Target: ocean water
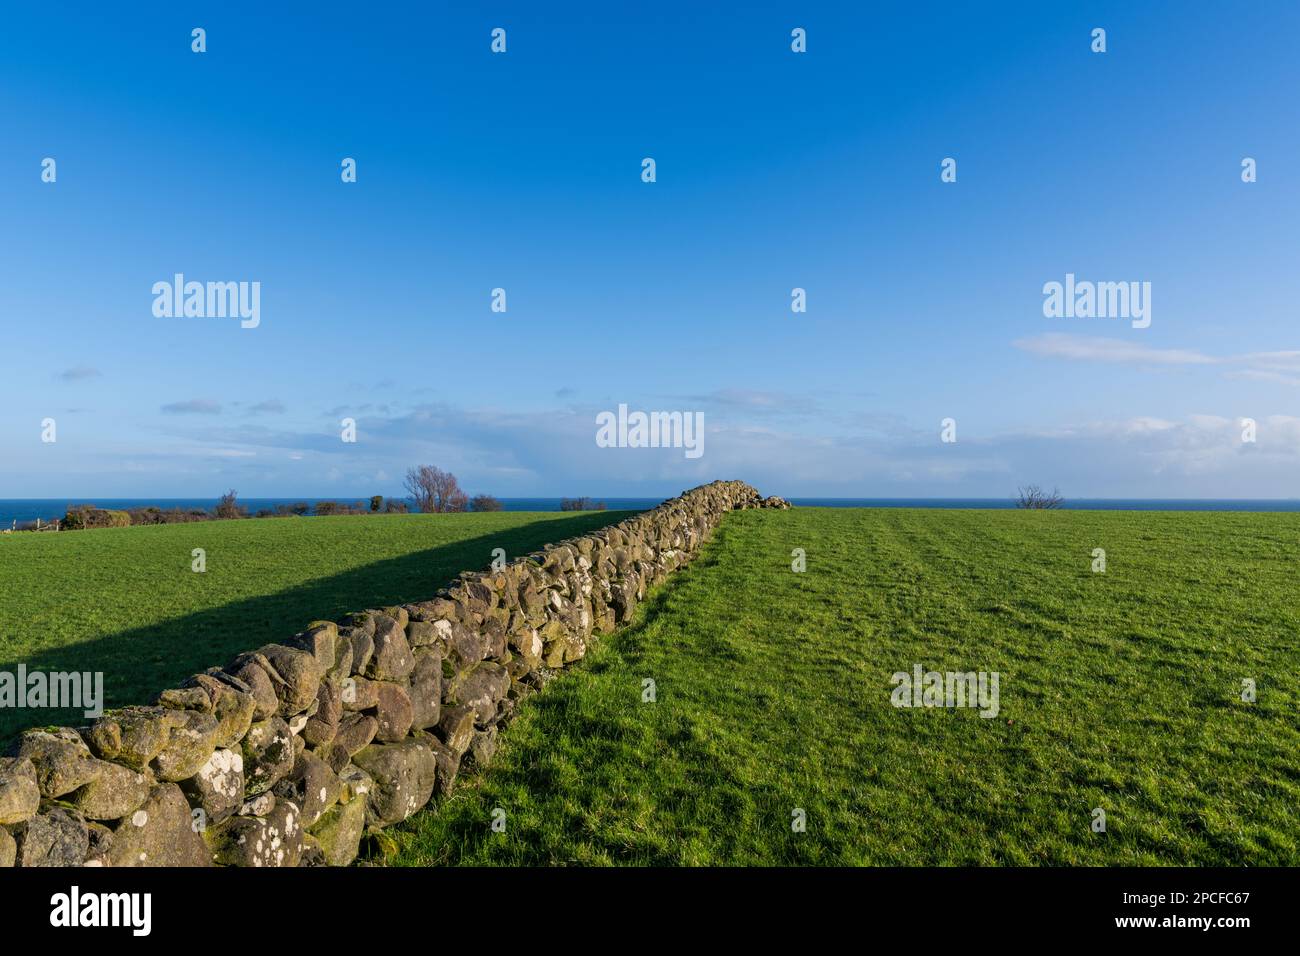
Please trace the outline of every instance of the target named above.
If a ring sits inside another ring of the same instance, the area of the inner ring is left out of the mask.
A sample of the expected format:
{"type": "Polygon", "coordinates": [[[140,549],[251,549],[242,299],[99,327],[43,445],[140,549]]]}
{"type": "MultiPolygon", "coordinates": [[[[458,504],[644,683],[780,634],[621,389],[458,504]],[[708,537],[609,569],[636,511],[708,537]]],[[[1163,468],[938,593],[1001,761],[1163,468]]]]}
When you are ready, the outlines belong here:
{"type": "MultiPolygon", "coordinates": [[[[122,510],[154,506],[167,510],[178,508],[185,510],[195,508],[211,511],[218,505],[216,498],[191,498],[179,499],[157,498],[113,498],[81,497],[73,499],[0,499],[0,528],[8,528],[16,521],[21,524],[39,519],[44,522],[62,518],[70,506],[92,504],[103,509],[122,510]]],[[[331,501],[352,506],[362,503],[368,508],[368,496],[359,498],[337,497],[321,498],[303,497],[289,498],[240,498],[238,503],[252,514],[264,509],[273,510],[279,505],[306,503],[312,506],[321,501],[331,501]]],[[[509,511],[560,511],[561,497],[549,498],[501,498],[503,509],[509,511]]],[[[644,510],[659,504],[663,498],[592,498],[596,502],[604,501],[608,510],[644,510]]]]}
{"type": "MultiPolygon", "coordinates": [[[[217,499],[160,499],[77,498],[73,499],[0,499],[0,528],[12,526],[12,522],[50,521],[63,516],[70,505],[87,503],[110,509],[125,509],[142,507],[214,509],[217,499]]],[[[1300,511],[1300,499],[1081,499],[1066,499],[1064,509],[1071,510],[1227,511],[1278,512],[1300,511]]],[[[1011,498],[810,498],[792,497],[790,503],[803,507],[940,508],[1013,509],[1016,503],[1011,498]]],[[[260,509],[273,509],[280,504],[306,503],[313,506],[319,501],[335,501],[352,505],[365,499],[337,498],[242,498],[239,503],[255,514],[260,509]]],[[[534,498],[500,498],[505,511],[560,511],[561,498],[538,497],[534,498]]],[[[624,498],[593,498],[605,502],[608,510],[642,510],[654,507],[665,499],[648,497],[624,498]]]]}

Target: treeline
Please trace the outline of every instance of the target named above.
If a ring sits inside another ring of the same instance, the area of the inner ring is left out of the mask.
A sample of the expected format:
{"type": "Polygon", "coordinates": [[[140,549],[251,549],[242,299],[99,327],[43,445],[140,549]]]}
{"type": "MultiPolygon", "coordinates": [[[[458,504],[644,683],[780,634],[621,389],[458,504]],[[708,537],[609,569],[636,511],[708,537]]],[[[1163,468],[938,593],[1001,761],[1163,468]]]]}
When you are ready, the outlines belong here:
{"type": "Polygon", "coordinates": [[[121,510],[99,508],[92,503],[70,506],[62,521],[63,530],[78,530],[91,528],[170,524],[249,518],[283,518],[309,516],[407,513],[411,509],[405,501],[377,495],[351,504],[345,502],[324,500],[311,504],[304,502],[277,505],[273,508],[262,508],[254,512],[238,502],[236,491],[232,490],[220,498],[216,507],[211,509],[148,506],[121,510]]]}
{"type": "MultiPolygon", "coordinates": [[[[148,506],[121,510],[99,508],[92,504],[71,505],[58,527],[62,530],[168,524],[251,518],[287,518],[291,517],[407,513],[413,509],[407,501],[377,495],[351,504],[339,501],[300,502],[259,509],[254,513],[238,501],[237,492],[232,489],[220,498],[213,509],[148,506]]],[[[435,466],[423,465],[409,469],[404,484],[415,509],[422,513],[492,512],[504,510],[501,501],[491,495],[479,494],[471,497],[463,491],[454,475],[435,466]]],[[[578,511],[605,510],[605,503],[593,501],[590,497],[561,498],[560,511],[578,511]]]]}

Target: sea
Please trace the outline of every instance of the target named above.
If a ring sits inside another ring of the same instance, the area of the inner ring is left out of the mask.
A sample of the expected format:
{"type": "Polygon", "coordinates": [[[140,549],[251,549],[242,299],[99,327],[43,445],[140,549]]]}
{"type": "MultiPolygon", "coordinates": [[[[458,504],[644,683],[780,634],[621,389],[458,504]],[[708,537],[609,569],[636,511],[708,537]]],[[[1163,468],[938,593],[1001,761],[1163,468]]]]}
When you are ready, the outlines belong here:
{"type": "MultiPolygon", "coordinates": [[[[102,508],[122,510],[141,507],[214,509],[217,503],[215,498],[92,498],[69,499],[0,499],[0,528],[37,520],[44,522],[63,517],[72,504],[93,504],[102,508]]],[[[1065,500],[1064,510],[1213,511],[1256,512],[1300,512],[1300,499],[1179,499],[1079,498],[1065,500]]],[[[1012,498],[814,498],[792,497],[790,503],[802,507],[969,509],[1011,509],[1017,506],[1012,498]]],[[[238,503],[254,514],[263,509],[274,510],[276,506],[303,503],[313,506],[320,501],[335,501],[352,505],[369,499],[364,496],[357,498],[241,498],[238,503]]],[[[506,511],[560,511],[561,497],[499,498],[506,511]]],[[[650,497],[592,498],[604,502],[608,510],[642,510],[654,507],[665,499],[650,497]]]]}

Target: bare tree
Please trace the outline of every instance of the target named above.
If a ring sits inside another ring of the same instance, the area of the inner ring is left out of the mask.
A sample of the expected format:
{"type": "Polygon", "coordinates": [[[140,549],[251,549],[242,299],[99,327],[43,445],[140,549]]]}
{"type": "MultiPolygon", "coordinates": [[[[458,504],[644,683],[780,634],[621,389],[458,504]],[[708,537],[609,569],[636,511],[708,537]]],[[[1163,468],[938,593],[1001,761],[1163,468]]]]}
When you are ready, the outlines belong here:
{"type": "Polygon", "coordinates": [[[1032,484],[1018,488],[1017,507],[1022,509],[1039,510],[1048,510],[1061,508],[1065,501],[1056,487],[1050,494],[1046,492],[1039,486],[1032,484]]]}
{"type": "Polygon", "coordinates": [[[246,512],[237,502],[237,492],[232,489],[219,498],[215,511],[215,516],[219,519],[231,519],[243,517],[246,512]]]}
{"type": "Polygon", "coordinates": [[[606,507],[604,502],[595,502],[589,497],[584,496],[576,498],[561,498],[560,511],[605,511],[606,507]]]}
{"type": "Polygon", "coordinates": [[[455,476],[434,466],[422,465],[408,469],[404,485],[420,512],[427,513],[463,512],[469,507],[469,497],[462,491],[455,476]]]}

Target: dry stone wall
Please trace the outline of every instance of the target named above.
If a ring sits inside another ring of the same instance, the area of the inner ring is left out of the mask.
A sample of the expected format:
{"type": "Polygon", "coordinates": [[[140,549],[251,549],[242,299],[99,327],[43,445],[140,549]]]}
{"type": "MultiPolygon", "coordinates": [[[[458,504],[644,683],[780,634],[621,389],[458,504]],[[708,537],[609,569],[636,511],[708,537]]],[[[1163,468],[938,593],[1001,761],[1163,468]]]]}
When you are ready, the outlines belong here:
{"type": "Polygon", "coordinates": [[[317,622],[285,643],[257,648],[160,694],[153,704],[110,711],[87,727],[28,730],[0,762],[0,866],[264,866],[347,865],[357,856],[363,834],[400,822],[452,787],[461,768],[486,766],[496,750],[498,735],[526,696],[557,670],[582,659],[592,638],[627,621],[648,590],[692,558],[728,510],[789,505],[738,481],[718,481],[689,491],[645,513],[484,572],[466,572],[430,601],[353,613],[341,622],[317,622]]]}

